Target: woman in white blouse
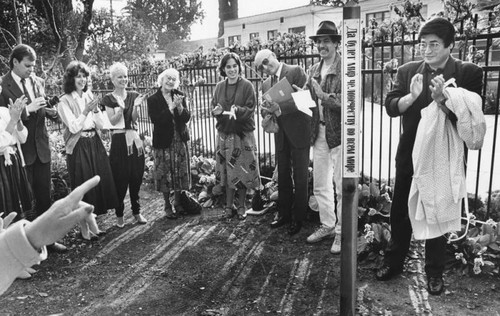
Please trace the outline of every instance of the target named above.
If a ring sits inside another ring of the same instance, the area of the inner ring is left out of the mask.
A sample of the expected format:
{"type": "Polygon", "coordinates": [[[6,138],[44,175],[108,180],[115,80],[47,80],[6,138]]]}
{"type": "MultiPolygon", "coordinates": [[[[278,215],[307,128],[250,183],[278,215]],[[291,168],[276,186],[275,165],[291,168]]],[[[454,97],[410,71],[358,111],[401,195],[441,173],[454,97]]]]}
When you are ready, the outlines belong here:
{"type": "MultiPolygon", "coordinates": [[[[98,109],[99,100],[91,92],[87,91],[90,71],[85,63],[78,61],[73,61],[67,67],[63,79],[63,87],[65,94],[60,100],[58,107],[59,114],[65,126],[63,137],[64,137],[67,157],[67,164],[72,190],[95,175],[99,175],[101,179],[100,183],[86,194],[82,200],[94,206],[94,213],[98,215],[105,214],[107,210],[117,208],[118,200],[107,154],[99,135],[97,131],[103,127],[103,113],[98,109]]],[[[104,233],[98,229],[95,219],[91,221],[84,221],[80,223],[82,239],[89,240],[104,233]]],[[[92,215],[89,219],[93,219],[92,215]]]]}
{"type": "MultiPolygon", "coordinates": [[[[26,212],[32,209],[33,196],[24,166],[24,161],[20,144],[26,141],[28,133],[27,129],[23,124],[21,119],[21,114],[26,105],[26,98],[23,96],[14,102],[10,100],[9,108],[4,107],[0,107],[0,213],[8,214],[15,211],[18,215],[15,220],[24,218],[26,212]]],[[[0,94],[2,89],[0,85],[0,94]]]]}

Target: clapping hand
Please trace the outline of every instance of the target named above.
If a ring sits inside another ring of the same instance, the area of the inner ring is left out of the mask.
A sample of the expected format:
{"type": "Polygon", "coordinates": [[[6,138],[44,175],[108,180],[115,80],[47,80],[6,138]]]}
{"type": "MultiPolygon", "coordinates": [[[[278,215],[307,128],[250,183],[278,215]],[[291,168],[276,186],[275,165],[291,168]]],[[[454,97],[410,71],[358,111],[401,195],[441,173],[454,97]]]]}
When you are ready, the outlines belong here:
{"type": "Polygon", "coordinates": [[[217,104],[217,106],[212,110],[212,114],[215,116],[221,115],[222,114],[224,110],[221,104],[217,104]]]}
{"type": "Polygon", "coordinates": [[[143,94],[139,94],[134,101],[134,106],[136,107],[140,107],[142,104],[144,100],[144,96],[145,97],[143,94]]]}
{"type": "Polygon", "coordinates": [[[86,107],[87,113],[91,112],[96,110],[99,104],[100,100],[91,93],[89,96],[90,96],[91,101],[89,102],[87,102],[86,107]]]}
{"type": "Polygon", "coordinates": [[[184,97],[183,95],[179,95],[175,94],[173,97],[173,99],[174,103],[180,113],[183,109],[183,101],[184,97]]]}
{"type": "Polygon", "coordinates": [[[313,90],[316,96],[321,100],[325,101],[329,98],[329,94],[324,92],[323,91],[319,83],[313,78],[311,78],[311,90],[313,90]]]}
{"type": "Polygon", "coordinates": [[[57,201],[44,213],[32,222],[26,224],[25,229],[26,235],[32,246],[36,249],[40,249],[42,246],[52,244],[61,238],[79,222],[92,215],[94,208],[93,206],[82,201],[83,196],[98,184],[100,180],[99,176],[95,176],[76,188],[66,197],[57,201]]]}
{"type": "Polygon", "coordinates": [[[14,122],[18,122],[20,120],[21,114],[26,105],[27,100],[25,96],[21,96],[19,99],[18,97],[14,103],[11,98],[10,100],[9,98],[9,113],[11,118],[14,122]]]}
{"type": "Polygon", "coordinates": [[[423,75],[421,74],[416,74],[412,77],[410,85],[410,92],[414,100],[417,99],[423,90],[423,75]]]}

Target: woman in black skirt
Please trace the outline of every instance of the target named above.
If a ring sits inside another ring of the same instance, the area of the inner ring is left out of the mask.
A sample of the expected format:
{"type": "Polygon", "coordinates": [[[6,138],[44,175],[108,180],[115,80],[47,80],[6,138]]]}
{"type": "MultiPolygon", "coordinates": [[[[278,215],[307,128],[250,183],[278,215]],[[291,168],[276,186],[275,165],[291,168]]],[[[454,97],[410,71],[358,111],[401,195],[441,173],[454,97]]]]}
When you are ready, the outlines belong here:
{"type": "MultiPolygon", "coordinates": [[[[74,61],[67,66],[63,79],[63,87],[65,94],[60,100],[58,107],[59,114],[65,126],[63,135],[67,157],[67,164],[72,190],[95,175],[99,175],[101,179],[99,184],[85,195],[83,201],[94,205],[94,214],[98,215],[105,214],[107,210],[118,207],[118,200],[107,154],[98,132],[103,126],[103,113],[98,109],[99,100],[91,92],[87,91],[90,72],[88,67],[84,62],[74,61]]],[[[90,221],[85,221],[80,223],[82,239],[88,240],[103,233],[98,228],[94,217],[90,216],[90,221]]]]}
{"type": "Polygon", "coordinates": [[[128,71],[125,65],[121,63],[115,63],[109,69],[111,80],[114,86],[114,91],[104,96],[101,103],[105,108],[111,125],[112,139],[109,158],[117,191],[119,201],[119,205],[116,209],[117,223],[118,227],[124,227],[124,199],[128,188],[131,204],[132,212],[138,224],[146,224],[147,220],[140,213],[139,192],[144,172],[145,161],[143,143],[137,132],[137,121],[139,114],[139,109],[144,100],[144,96],[134,91],[127,91],[126,88],[128,84],[128,71]]]}
{"type": "MultiPolygon", "coordinates": [[[[12,212],[17,212],[16,220],[25,218],[26,213],[32,209],[33,203],[33,197],[31,189],[24,166],[24,162],[20,144],[26,141],[28,133],[27,129],[23,124],[20,118],[23,110],[26,105],[26,100],[24,96],[14,102],[10,101],[10,108],[0,107],[0,212],[6,215],[12,212]]],[[[0,93],[3,90],[0,84],[0,93]]]]}
{"type": "Polygon", "coordinates": [[[162,72],[158,77],[158,84],[160,87],[157,92],[147,99],[148,113],[151,120],[154,126],[152,143],[154,156],[154,177],[156,189],[163,193],[165,202],[165,209],[167,219],[173,219],[177,218],[177,213],[182,213],[182,209],[180,205],[180,194],[182,190],[189,190],[191,180],[189,152],[187,142],[189,139],[189,132],[186,124],[189,122],[191,116],[183,93],[177,89],[180,82],[179,73],[176,69],[170,68],[162,72]],[[174,213],[170,199],[170,193],[173,192],[173,206],[176,211],[174,213]]]}

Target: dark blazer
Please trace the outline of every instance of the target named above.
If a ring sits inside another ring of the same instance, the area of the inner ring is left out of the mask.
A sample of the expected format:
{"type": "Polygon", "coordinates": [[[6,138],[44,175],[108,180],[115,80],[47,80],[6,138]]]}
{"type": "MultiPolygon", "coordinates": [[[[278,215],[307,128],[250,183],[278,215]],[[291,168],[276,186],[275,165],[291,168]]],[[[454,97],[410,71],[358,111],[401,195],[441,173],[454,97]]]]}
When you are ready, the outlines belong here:
{"type": "MultiPolygon", "coordinates": [[[[421,116],[420,111],[432,102],[431,92],[428,86],[432,74],[426,65],[422,60],[405,64],[398,69],[396,79],[393,90],[387,94],[385,102],[386,111],[390,117],[402,116],[403,131],[400,139],[396,156],[396,168],[404,167],[410,175],[413,174],[412,153],[418,126],[421,116]],[[410,91],[411,78],[418,73],[423,74],[423,91],[415,101],[404,113],[400,113],[397,104],[400,98],[408,94],[410,91]]],[[[457,86],[482,95],[483,72],[481,68],[475,64],[455,59],[451,55],[442,72],[444,79],[455,78],[457,86]]]]}
{"type": "MultiPolygon", "coordinates": [[[[283,148],[285,134],[294,148],[303,148],[310,147],[311,122],[311,117],[297,110],[297,111],[287,114],[282,114],[278,119],[279,131],[275,135],[275,143],[278,150],[283,148]]],[[[307,80],[307,76],[300,66],[283,64],[279,80],[280,80],[285,76],[291,85],[295,84],[299,87],[303,87],[307,80]]],[[[271,78],[269,77],[262,83],[262,92],[264,93],[271,88],[271,78]]],[[[286,103],[294,103],[293,98],[286,103]]]]}
{"type": "MultiPolygon", "coordinates": [[[[153,124],[153,138],[152,140],[153,148],[162,149],[168,148],[171,144],[174,137],[174,120],[175,122],[175,126],[181,137],[182,141],[187,142],[189,139],[189,132],[186,124],[189,122],[191,115],[187,106],[185,98],[183,100],[183,104],[184,110],[180,115],[176,107],[173,114],[169,110],[167,102],[163,96],[160,88],[156,93],[152,95],[147,99],[148,113],[153,124]]],[[[171,96],[178,95],[185,95],[180,91],[175,89],[171,91],[171,96]]]]}
{"type": "MultiPolygon", "coordinates": [[[[27,116],[26,110],[23,111],[22,116],[23,124],[28,128],[28,136],[26,142],[22,145],[22,149],[26,165],[30,165],[34,163],[37,156],[42,163],[49,163],[51,158],[48,134],[46,127],[45,117],[49,117],[51,119],[57,119],[57,115],[54,117],[50,117],[43,107],[37,111],[27,116]]],[[[4,106],[7,107],[11,98],[13,102],[18,98],[24,95],[20,88],[12,77],[11,70],[6,75],[2,77],[2,92],[0,96],[0,106],[4,106]]],[[[43,79],[34,76],[32,77],[35,97],[45,97],[43,89],[43,79]]]]}

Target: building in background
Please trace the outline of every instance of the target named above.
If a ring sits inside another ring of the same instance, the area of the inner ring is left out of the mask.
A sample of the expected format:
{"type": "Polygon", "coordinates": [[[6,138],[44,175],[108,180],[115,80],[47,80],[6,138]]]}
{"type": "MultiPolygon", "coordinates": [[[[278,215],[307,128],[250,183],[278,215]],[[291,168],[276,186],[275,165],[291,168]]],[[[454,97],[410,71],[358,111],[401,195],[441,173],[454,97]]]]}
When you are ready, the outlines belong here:
{"type": "MultiPolygon", "coordinates": [[[[230,20],[224,21],[224,33],[219,39],[219,46],[232,46],[237,42],[241,44],[245,44],[257,37],[264,41],[276,38],[277,34],[290,33],[303,33],[308,37],[314,34],[320,22],[324,20],[329,20],[334,21],[340,28],[342,19],[343,10],[341,7],[321,6],[309,4],[304,6],[262,14],[230,20]]],[[[360,0],[359,4],[361,8],[362,23],[366,26],[373,17],[379,22],[392,17],[397,14],[390,10],[390,5],[395,2],[392,0],[360,0]]],[[[424,18],[443,10],[443,5],[441,1],[423,0],[423,7],[421,11],[424,18]]]]}

